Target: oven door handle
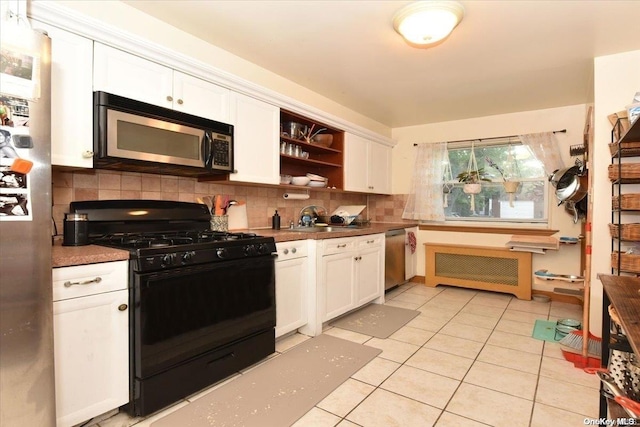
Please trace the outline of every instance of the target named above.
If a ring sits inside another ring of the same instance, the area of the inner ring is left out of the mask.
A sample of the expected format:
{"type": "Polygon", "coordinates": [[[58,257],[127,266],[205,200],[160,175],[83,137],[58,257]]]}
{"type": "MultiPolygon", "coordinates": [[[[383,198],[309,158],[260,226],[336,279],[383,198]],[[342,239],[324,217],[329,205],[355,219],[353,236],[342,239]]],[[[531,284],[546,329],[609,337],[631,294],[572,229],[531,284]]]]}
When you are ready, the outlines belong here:
{"type": "Polygon", "coordinates": [[[213,158],[213,142],[211,136],[209,132],[205,130],[201,143],[201,152],[204,163],[205,168],[212,168],[213,158]]]}

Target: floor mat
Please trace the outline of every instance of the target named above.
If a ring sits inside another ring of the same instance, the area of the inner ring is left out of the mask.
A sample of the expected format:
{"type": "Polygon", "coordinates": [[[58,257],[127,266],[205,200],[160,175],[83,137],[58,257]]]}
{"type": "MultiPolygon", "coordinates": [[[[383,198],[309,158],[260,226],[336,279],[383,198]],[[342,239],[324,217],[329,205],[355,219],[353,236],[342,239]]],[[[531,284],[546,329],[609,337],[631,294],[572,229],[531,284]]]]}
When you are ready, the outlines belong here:
{"type": "Polygon", "coordinates": [[[419,311],[412,310],[380,304],[371,304],[357,311],[330,323],[333,326],[371,336],[383,339],[387,338],[415,317],[419,315],[419,311]]]}
{"type": "Polygon", "coordinates": [[[553,321],[541,320],[540,319],[535,321],[535,323],[532,335],[535,339],[554,342],[558,342],[563,337],[558,334],[557,339],[556,338],[556,322],[553,321]]]}
{"type": "Polygon", "coordinates": [[[271,427],[289,426],[305,414],[351,376],[379,354],[382,350],[327,335],[321,335],[307,341],[251,370],[223,386],[152,423],[151,427],[214,427],[218,426],[271,427]]]}

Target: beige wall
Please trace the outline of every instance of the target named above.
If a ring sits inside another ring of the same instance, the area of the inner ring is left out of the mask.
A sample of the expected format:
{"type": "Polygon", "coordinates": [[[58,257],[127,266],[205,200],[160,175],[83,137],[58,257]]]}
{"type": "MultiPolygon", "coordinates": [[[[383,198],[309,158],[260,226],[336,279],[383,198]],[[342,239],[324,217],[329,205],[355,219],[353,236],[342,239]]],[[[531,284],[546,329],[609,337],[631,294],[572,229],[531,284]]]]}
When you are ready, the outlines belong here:
{"type": "MultiPolygon", "coordinates": [[[[482,138],[567,129],[567,134],[556,133],[565,165],[572,165],[574,160],[569,156],[569,146],[582,144],[587,105],[580,105],[484,117],[400,128],[394,128],[392,136],[398,143],[393,150],[393,192],[397,194],[405,194],[409,192],[415,149],[413,143],[422,143],[482,138]]],[[[459,233],[431,231],[420,231],[418,238],[418,275],[424,275],[425,269],[423,244],[429,242],[439,243],[462,242],[469,245],[502,246],[508,241],[511,235],[459,233]]],[[[562,246],[559,251],[549,251],[544,255],[533,254],[533,271],[543,269],[564,274],[580,274],[580,245],[562,246]]],[[[550,215],[550,228],[561,230],[555,237],[564,236],[578,237],[581,230],[580,223],[574,224],[572,218],[564,211],[564,207],[557,207],[551,194],[549,211],[550,215]]],[[[551,290],[554,285],[550,283],[534,284],[534,289],[551,290]]]]}
{"type": "MultiPolygon", "coordinates": [[[[591,300],[591,331],[600,337],[601,330],[602,286],[597,277],[598,273],[610,274],[610,255],[611,249],[610,236],[607,224],[611,221],[611,184],[608,179],[607,168],[611,161],[608,145],[611,137],[611,125],[606,116],[622,110],[632,101],[634,94],[640,90],[640,50],[618,54],[595,58],[594,63],[595,108],[594,125],[594,152],[593,156],[594,168],[593,197],[596,202],[593,206],[593,249],[591,283],[592,287],[591,300]]],[[[624,193],[640,192],[640,185],[625,186],[624,193]]],[[[640,216],[625,214],[625,222],[640,222],[640,216]]],[[[625,159],[636,163],[638,159],[625,159]]]]}

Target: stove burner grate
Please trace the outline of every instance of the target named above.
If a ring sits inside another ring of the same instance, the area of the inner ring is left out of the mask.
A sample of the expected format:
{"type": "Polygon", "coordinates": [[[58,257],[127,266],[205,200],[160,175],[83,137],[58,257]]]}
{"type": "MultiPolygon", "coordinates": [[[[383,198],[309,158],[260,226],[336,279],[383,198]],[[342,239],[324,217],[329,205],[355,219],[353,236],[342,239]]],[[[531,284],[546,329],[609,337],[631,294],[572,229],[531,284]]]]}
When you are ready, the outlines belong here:
{"type": "Polygon", "coordinates": [[[161,232],[157,233],[118,233],[101,236],[92,240],[92,243],[131,249],[165,247],[186,245],[196,243],[250,240],[259,236],[253,233],[234,233],[206,230],[191,230],[187,231],[178,231],[165,233],[161,232]]]}

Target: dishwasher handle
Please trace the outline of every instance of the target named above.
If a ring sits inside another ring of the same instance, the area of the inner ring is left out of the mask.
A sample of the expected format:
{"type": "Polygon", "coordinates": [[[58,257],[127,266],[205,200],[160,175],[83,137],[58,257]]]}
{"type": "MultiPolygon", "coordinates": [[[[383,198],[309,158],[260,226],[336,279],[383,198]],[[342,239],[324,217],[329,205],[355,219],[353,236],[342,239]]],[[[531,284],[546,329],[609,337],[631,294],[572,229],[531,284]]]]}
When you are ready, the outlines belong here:
{"type": "Polygon", "coordinates": [[[406,230],[404,229],[397,229],[393,230],[390,230],[385,233],[385,237],[391,237],[400,235],[404,235],[406,232],[406,230]]]}

